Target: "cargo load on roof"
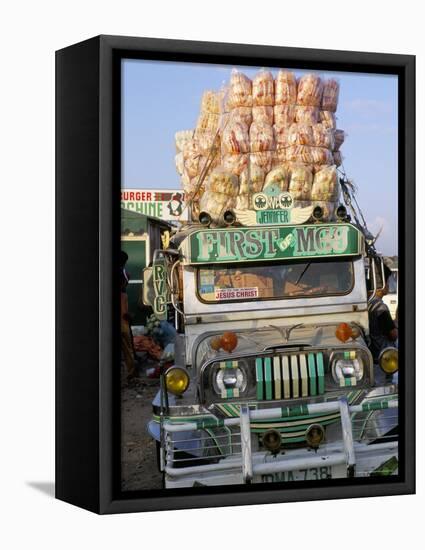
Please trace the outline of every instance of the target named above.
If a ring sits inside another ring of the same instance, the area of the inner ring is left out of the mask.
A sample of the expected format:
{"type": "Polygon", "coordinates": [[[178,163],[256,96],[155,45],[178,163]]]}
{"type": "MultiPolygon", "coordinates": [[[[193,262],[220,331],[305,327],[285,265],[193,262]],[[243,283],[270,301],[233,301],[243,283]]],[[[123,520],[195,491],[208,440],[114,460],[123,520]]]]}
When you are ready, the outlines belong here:
{"type": "MultiPolygon", "coordinates": [[[[176,164],[186,196],[192,222],[202,221],[202,215],[211,225],[222,226],[233,220],[243,225],[247,217],[240,212],[268,209],[271,203],[274,208],[308,208],[311,213],[317,205],[321,208],[323,221],[332,221],[340,196],[338,169],[342,162],[341,148],[345,138],[345,132],[337,127],[337,110],[339,94],[339,82],[334,79],[325,79],[316,74],[305,74],[299,77],[293,72],[281,69],[274,74],[268,70],[261,70],[252,78],[233,68],[229,83],[219,91],[206,90],[201,99],[200,113],[194,130],[177,132],[175,138],[177,151],[176,164]],[[280,206],[276,206],[276,196],[280,196],[280,206]]],[[[263,216],[264,219],[283,219],[282,216],[263,216]]]]}

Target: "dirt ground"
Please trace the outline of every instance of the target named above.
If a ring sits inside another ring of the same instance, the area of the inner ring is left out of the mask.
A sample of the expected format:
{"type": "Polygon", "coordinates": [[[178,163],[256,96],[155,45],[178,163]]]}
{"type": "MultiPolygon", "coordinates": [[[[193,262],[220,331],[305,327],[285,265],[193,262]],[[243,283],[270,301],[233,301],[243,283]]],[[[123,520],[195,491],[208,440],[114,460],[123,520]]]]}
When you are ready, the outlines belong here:
{"type": "Polygon", "coordinates": [[[146,377],[146,369],[152,366],[152,364],[142,363],[140,370],[141,376],[128,384],[123,380],[121,389],[122,403],[122,434],[121,459],[122,468],[121,485],[123,491],[154,489],[160,489],[162,485],[162,475],[158,470],[156,463],[156,444],[147,431],[147,425],[152,416],[152,401],[159,388],[159,381],[146,377]]]}

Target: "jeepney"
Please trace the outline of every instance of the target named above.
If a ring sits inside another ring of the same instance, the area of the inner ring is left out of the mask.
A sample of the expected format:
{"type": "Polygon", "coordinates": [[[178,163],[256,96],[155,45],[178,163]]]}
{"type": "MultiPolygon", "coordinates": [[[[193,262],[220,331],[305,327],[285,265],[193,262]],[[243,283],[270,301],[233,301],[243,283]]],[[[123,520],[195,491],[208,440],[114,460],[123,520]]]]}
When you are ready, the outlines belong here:
{"type": "Polygon", "coordinates": [[[179,331],[175,345],[175,365],[161,374],[161,387],[153,402],[153,415],[148,430],[157,443],[159,464],[166,488],[252,483],[281,482],[396,474],[398,466],[397,426],[398,422],[397,378],[398,358],[396,349],[388,348],[381,353],[379,364],[375,364],[369,349],[368,300],[382,284],[382,259],[375,253],[368,235],[342,211],[336,221],[325,223],[310,210],[306,216],[264,216],[250,219],[253,225],[245,225],[228,216],[233,225],[217,227],[192,224],[177,232],[171,239],[167,250],[157,251],[149,281],[153,286],[158,313],[165,311],[164,304],[170,300],[178,313],[179,331]]]}

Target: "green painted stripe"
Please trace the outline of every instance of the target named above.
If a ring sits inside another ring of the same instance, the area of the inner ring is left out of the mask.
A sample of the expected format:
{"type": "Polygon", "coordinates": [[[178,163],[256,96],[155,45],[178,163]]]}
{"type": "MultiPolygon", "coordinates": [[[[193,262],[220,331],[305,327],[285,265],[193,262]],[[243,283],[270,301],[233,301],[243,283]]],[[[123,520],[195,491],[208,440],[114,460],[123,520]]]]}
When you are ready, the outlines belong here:
{"type": "Polygon", "coordinates": [[[281,423],[281,425],[294,425],[299,424],[316,422],[320,423],[324,419],[332,418],[336,418],[340,416],[338,411],[338,413],[324,414],[307,415],[303,415],[290,418],[289,417],[281,418],[275,418],[263,420],[254,420],[251,425],[265,425],[269,423],[281,423]]]}
{"type": "Polygon", "coordinates": [[[320,352],[316,354],[317,373],[318,381],[318,393],[322,395],[325,391],[325,376],[324,369],[323,354],[320,352]]]}
{"type": "Polygon", "coordinates": [[[372,476],[386,476],[394,474],[398,467],[398,459],[395,455],[388,460],[383,463],[370,474],[372,476]]]}
{"type": "Polygon", "coordinates": [[[315,358],[314,354],[310,353],[309,352],[308,356],[309,382],[310,380],[310,395],[312,396],[316,396],[317,394],[317,379],[315,363],[315,358]]]}
{"type": "Polygon", "coordinates": [[[365,412],[369,411],[387,409],[389,406],[388,401],[380,401],[376,402],[371,402],[363,403],[362,406],[362,410],[365,412]]]}
{"type": "Polygon", "coordinates": [[[261,358],[257,358],[255,362],[256,369],[256,373],[257,395],[257,399],[259,400],[263,400],[264,398],[264,390],[263,385],[264,387],[263,381],[264,383],[263,368],[263,362],[261,358]]]}
{"type": "Polygon", "coordinates": [[[219,419],[211,417],[212,418],[205,419],[200,421],[196,421],[197,429],[201,429],[219,427],[223,427],[224,425],[224,419],[219,419]]]}
{"type": "Polygon", "coordinates": [[[238,361],[234,360],[225,360],[227,361],[223,361],[219,362],[219,367],[222,369],[229,368],[237,368],[238,364],[238,361]]]}
{"type": "Polygon", "coordinates": [[[265,380],[265,384],[266,400],[272,400],[273,398],[272,387],[272,367],[271,358],[267,356],[264,360],[265,366],[265,374],[264,378],[265,380]]]}
{"type": "MultiPolygon", "coordinates": [[[[251,431],[254,433],[263,433],[270,429],[275,429],[281,433],[282,435],[287,434],[293,435],[297,433],[297,429],[299,435],[305,434],[305,429],[309,426],[311,422],[306,422],[297,426],[292,426],[288,427],[281,425],[265,425],[259,426],[256,424],[251,424],[251,431]]],[[[320,421],[320,424],[326,426],[334,423],[338,421],[339,416],[334,417],[327,420],[320,421]]]]}
{"type": "Polygon", "coordinates": [[[221,455],[227,454],[225,450],[219,441],[219,440],[216,439],[216,435],[211,429],[207,429],[205,430],[208,434],[213,440],[215,444],[221,455]]]}
{"type": "Polygon", "coordinates": [[[281,408],[281,412],[282,418],[303,415],[309,415],[308,410],[308,406],[306,405],[299,405],[301,406],[289,407],[285,407],[281,408]]]}
{"type": "Polygon", "coordinates": [[[349,387],[356,386],[357,382],[356,378],[354,377],[350,377],[345,379],[345,387],[349,387]]]}
{"type": "Polygon", "coordinates": [[[278,356],[274,356],[273,359],[273,373],[275,392],[275,399],[279,401],[282,397],[282,379],[281,370],[280,357],[278,356]]]}
{"type": "Polygon", "coordinates": [[[233,396],[233,390],[232,388],[228,389],[230,388],[226,389],[226,398],[232,398],[233,396]]]}

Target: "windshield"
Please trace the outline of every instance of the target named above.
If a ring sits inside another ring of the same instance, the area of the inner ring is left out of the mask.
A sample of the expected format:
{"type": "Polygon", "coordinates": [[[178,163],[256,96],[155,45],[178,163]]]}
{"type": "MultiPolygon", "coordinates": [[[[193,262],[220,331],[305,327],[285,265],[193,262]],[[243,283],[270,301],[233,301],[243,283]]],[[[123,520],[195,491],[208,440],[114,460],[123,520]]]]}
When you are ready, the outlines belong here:
{"type": "Polygon", "coordinates": [[[198,295],[202,302],[214,303],[226,301],[253,301],[283,298],[333,296],[347,294],[354,286],[354,273],[352,261],[343,260],[329,262],[319,261],[263,265],[253,264],[226,266],[207,266],[197,269],[197,285],[198,295]]]}

